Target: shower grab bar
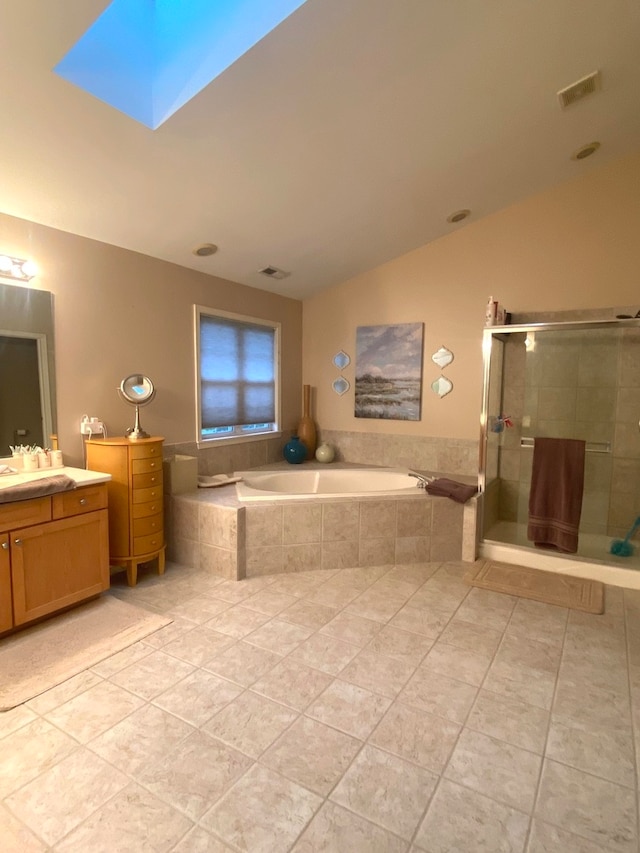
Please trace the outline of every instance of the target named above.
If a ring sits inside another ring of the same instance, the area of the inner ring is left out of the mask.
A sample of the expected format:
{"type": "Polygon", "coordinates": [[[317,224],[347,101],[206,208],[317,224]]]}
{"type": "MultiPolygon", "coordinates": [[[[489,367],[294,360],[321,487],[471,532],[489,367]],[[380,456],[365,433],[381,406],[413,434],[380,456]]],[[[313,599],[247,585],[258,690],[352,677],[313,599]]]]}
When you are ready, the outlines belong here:
{"type": "MultiPolygon", "coordinates": [[[[594,442],[592,443],[586,443],[585,451],[591,453],[611,453],[611,446],[610,442],[594,442]]],[[[520,446],[523,448],[533,448],[535,439],[531,437],[521,437],[520,442],[520,446]]]]}

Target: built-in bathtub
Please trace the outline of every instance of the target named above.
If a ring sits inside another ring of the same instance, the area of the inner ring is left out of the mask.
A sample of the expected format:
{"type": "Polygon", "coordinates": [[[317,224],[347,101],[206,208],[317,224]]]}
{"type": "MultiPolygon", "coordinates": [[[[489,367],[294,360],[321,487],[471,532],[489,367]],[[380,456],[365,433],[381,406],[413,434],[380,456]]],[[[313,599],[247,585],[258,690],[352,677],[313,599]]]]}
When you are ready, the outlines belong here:
{"type": "Polygon", "coordinates": [[[268,468],[239,471],[234,476],[242,476],[242,482],[173,496],[170,502],[170,559],[203,568],[231,580],[279,572],[375,566],[385,564],[399,565],[452,560],[474,561],[476,552],[476,497],[463,505],[446,498],[427,495],[407,468],[377,468],[336,463],[330,467],[311,462],[300,466],[273,465],[268,468]]]}
{"type": "Polygon", "coordinates": [[[324,499],[419,495],[425,493],[418,488],[419,479],[406,469],[356,468],[317,469],[309,468],[297,468],[290,470],[253,470],[237,472],[233,476],[242,478],[236,484],[237,497],[241,502],[284,500],[298,500],[308,498],[324,499]]]}

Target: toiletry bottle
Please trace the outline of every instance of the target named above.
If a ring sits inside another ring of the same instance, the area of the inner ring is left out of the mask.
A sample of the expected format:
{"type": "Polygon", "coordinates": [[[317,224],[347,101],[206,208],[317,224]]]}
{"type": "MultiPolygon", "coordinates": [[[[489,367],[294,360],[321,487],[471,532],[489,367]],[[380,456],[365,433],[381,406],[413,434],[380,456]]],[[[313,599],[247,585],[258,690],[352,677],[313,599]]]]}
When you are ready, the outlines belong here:
{"type": "Polygon", "coordinates": [[[498,303],[492,298],[494,297],[490,295],[486,306],[485,317],[485,326],[488,327],[492,326],[496,324],[497,316],[497,311],[498,303]]]}

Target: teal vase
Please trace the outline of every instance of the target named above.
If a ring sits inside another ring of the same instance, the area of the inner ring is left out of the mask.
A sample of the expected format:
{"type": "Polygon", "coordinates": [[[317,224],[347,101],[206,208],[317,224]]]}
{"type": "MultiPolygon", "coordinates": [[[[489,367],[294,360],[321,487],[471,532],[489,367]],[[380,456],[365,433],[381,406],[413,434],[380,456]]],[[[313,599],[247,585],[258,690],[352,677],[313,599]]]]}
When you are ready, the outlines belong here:
{"type": "Polygon", "coordinates": [[[283,450],[283,455],[286,461],[292,464],[299,464],[305,461],[307,454],[307,446],[300,440],[298,436],[294,435],[284,447],[283,450]]]}

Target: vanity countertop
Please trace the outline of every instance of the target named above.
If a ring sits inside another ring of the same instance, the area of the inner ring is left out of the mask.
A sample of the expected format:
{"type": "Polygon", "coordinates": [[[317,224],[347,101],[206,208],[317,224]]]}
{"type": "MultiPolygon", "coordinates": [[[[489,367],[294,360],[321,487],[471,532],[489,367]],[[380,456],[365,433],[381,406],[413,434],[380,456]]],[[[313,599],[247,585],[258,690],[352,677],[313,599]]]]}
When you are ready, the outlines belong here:
{"type": "MultiPolygon", "coordinates": [[[[14,474],[10,474],[0,475],[0,489],[32,482],[36,480],[60,474],[64,474],[74,480],[78,486],[84,486],[111,481],[111,475],[104,473],[64,466],[59,468],[45,468],[30,472],[21,472],[14,474]]],[[[12,464],[9,458],[4,464],[12,464]]]]}

